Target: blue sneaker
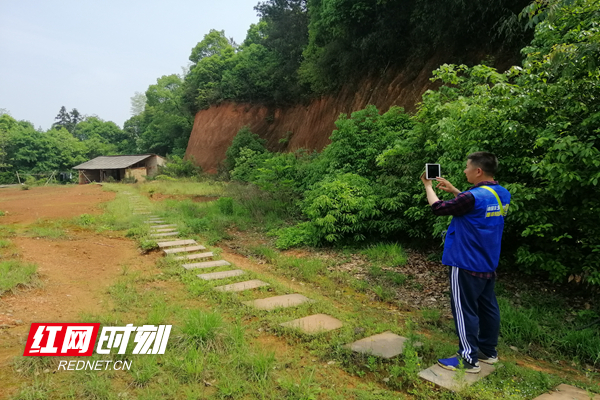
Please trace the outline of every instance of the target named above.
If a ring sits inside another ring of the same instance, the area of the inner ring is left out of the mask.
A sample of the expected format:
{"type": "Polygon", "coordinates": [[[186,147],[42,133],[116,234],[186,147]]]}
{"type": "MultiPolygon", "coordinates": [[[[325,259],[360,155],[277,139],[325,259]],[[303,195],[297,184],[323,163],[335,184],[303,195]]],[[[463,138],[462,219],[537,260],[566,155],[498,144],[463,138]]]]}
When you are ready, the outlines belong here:
{"type": "Polygon", "coordinates": [[[461,362],[464,369],[466,373],[480,373],[481,369],[478,362],[474,365],[469,363],[465,360],[461,358],[457,357],[451,357],[453,358],[439,359],[438,361],[438,365],[445,369],[453,371],[461,369],[461,362]]]}

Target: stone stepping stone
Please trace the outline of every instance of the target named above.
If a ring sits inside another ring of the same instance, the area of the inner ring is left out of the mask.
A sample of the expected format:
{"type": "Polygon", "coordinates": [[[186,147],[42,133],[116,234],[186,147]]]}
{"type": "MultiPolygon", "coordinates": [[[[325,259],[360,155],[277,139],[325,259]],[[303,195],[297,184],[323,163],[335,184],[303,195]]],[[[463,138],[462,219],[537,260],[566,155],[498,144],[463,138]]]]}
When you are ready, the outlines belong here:
{"type": "Polygon", "coordinates": [[[193,260],[197,259],[213,257],[214,256],[213,252],[204,252],[206,253],[201,253],[193,254],[182,256],[175,257],[176,260],[193,260]]]}
{"type": "Polygon", "coordinates": [[[151,229],[160,228],[174,228],[178,226],[175,224],[164,224],[162,225],[154,225],[150,227],[151,229]]]}
{"type": "Polygon", "coordinates": [[[457,381],[456,377],[457,371],[451,371],[443,368],[436,364],[429,368],[420,372],[419,377],[443,388],[453,391],[458,391],[465,385],[469,386],[492,373],[496,369],[491,365],[479,362],[481,370],[478,374],[466,373],[464,375],[464,381],[462,382],[457,381]]]}
{"type": "Polygon", "coordinates": [[[409,339],[395,334],[389,331],[364,338],[344,346],[354,351],[360,353],[372,355],[387,359],[390,359],[398,355],[402,354],[404,347],[404,343],[409,339]]]}
{"type": "Polygon", "coordinates": [[[159,242],[157,243],[160,248],[178,246],[192,245],[196,245],[198,243],[194,240],[190,239],[185,239],[187,240],[180,240],[163,242],[159,242]]]}
{"type": "Polygon", "coordinates": [[[204,280],[213,280],[222,279],[239,276],[244,274],[247,272],[237,269],[239,270],[233,270],[210,273],[196,275],[200,278],[204,280]]]}
{"type": "Polygon", "coordinates": [[[314,301],[300,294],[290,294],[288,295],[276,296],[268,298],[249,301],[243,302],[243,304],[254,307],[260,310],[273,310],[277,308],[284,308],[297,306],[304,303],[314,301]]]}
{"type": "MultiPolygon", "coordinates": [[[[591,400],[590,397],[586,391],[566,384],[561,384],[556,388],[554,392],[542,394],[542,395],[535,398],[534,400],[591,400]]],[[[591,399],[596,400],[600,400],[600,395],[595,395],[591,399]]]]}
{"type": "Polygon", "coordinates": [[[150,224],[157,223],[164,223],[167,221],[161,220],[149,220],[147,221],[144,222],[150,224]]]}
{"type": "Polygon", "coordinates": [[[187,269],[189,270],[194,269],[211,268],[221,266],[227,266],[231,265],[230,263],[224,260],[219,260],[215,261],[203,262],[195,263],[183,264],[182,266],[187,269]]]}
{"type": "Polygon", "coordinates": [[[175,236],[179,234],[179,232],[171,232],[167,233],[163,233],[151,234],[150,237],[155,238],[165,237],[170,236],[175,236]]]}
{"type": "Polygon", "coordinates": [[[165,228],[155,229],[151,228],[152,233],[159,233],[168,232],[172,232],[176,231],[176,228],[165,228]]]}
{"type": "Polygon", "coordinates": [[[181,247],[163,250],[165,254],[173,254],[183,252],[191,252],[200,250],[204,250],[206,249],[203,245],[199,245],[197,246],[181,247]]]}
{"type": "Polygon", "coordinates": [[[325,314],[317,314],[279,324],[282,326],[290,328],[296,328],[307,334],[314,334],[331,331],[339,328],[343,326],[343,324],[340,320],[325,314]]]}
{"type": "Polygon", "coordinates": [[[247,281],[231,284],[212,288],[217,291],[226,292],[236,292],[248,290],[257,288],[265,286],[269,286],[269,284],[260,280],[251,280],[247,281]]]}

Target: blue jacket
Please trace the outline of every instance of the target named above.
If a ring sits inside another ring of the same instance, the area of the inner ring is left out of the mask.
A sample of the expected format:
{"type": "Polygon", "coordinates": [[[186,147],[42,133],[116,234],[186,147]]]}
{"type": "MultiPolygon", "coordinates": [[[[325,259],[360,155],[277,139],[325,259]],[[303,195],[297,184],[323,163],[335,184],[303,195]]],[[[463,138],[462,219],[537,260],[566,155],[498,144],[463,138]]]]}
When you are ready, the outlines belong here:
{"type": "MultiPolygon", "coordinates": [[[[446,236],[442,261],[444,265],[453,266],[476,272],[486,273],[495,271],[498,265],[500,255],[501,241],[504,225],[504,217],[495,195],[485,188],[481,186],[470,190],[475,199],[475,207],[468,213],[461,216],[454,216],[448,229],[446,236]]],[[[500,185],[489,185],[499,196],[505,212],[510,202],[510,193],[500,185]]]]}

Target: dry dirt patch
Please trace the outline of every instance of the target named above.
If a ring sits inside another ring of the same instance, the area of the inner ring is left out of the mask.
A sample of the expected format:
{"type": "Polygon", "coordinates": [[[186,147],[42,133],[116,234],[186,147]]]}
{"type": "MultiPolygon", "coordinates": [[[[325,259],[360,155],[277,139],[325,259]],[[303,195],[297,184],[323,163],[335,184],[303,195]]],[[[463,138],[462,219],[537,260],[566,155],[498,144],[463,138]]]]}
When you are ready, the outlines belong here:
{"type": "MultiPolygon", "coordinates": [[[[0,330],[0,382],[13,356],[20,354],[31,322],[76,322],[81,313],[100,313],[107,300],[106,290],[123,272],[123,266],[127,266],[132,271],[154,265],[156,255],[141,256],[133,241],[86,231],[70,230],[68,240],[51,240],[40,238],[15,237],[10,239],[23,261],[37,264],[43,287],[32,290],[20,291],[0,297],[0,317],[9,327],[0,330]]],[[[1,224],[27,224],[42,219],[70,218],[85,213],[100,214],[99,203],[114,199],[115,193],[103,192],[99,186],[82,186],[34,188],[28,191],[9,189],[0,189],[0,209],[8,211],[8,215],[0,219],[1,224]]]]}
{"type": "Polygon", "coordinates": [[[54,219],[75,217],[85,213],[92,214],[102,213],[97,204],[115,199],[115,193],[102,191],[101,185],[75,185],[73,186],[60,186],[34,187],[29,190],[22,190],[18,187],[4,188],[0,189],[0,210],[7,212],[6,216],[0,217],[0,224],[10,225],[19,223],[24,224],[35,222],[38,218],[54,219]]]}

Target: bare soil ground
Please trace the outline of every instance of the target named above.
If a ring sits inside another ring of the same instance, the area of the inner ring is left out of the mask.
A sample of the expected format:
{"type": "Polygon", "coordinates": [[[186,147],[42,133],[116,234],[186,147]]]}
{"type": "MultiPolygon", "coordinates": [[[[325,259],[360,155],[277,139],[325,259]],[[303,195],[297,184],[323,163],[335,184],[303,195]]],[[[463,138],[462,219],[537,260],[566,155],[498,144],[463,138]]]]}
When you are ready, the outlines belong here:
{"type": "MultiPolygon", "coordinates": [[[[125,265],[134,270],[154,265],[156,255],[142,257],[134,242],[130,240],[82,231],[68,233],[68,239],[54,240],[16,236],[10,239],[14,246],[13,252],[17,252],[23,261],[37,264],[42,284],[41,288],[29,290],[18,290],[13,294],[5,294],[0,299],[0,381],[7,382],[11,359],[23,351],[30,324],[36,322],[74,322],[81,313],[98,313],[106,299],[106,290],[122,272],[125,265]]],[[[101,214],[99,204],[114,199],[115,193],[104,192],[100,186],[86,185],[67,187],[37,187],[25,191],[18,188],[0,188],[0,209],[8,213],[0,221],[5,226],[24,227],[40,219],[72,218],[84,214],[101,214]]]]}

